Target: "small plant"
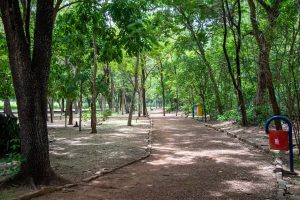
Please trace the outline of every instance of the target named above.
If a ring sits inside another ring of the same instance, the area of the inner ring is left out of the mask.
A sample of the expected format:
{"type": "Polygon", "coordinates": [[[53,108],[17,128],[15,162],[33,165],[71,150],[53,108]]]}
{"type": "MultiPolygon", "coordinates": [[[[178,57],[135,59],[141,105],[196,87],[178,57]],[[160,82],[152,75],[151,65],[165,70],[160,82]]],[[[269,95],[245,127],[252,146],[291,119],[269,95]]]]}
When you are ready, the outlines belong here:
{"type": "Polygon", "coordinates": [[[0,175],[8,176],[12,176],[18,173],[19,173],[20,169],[20,164],[25,161],[25,160],[21,154],[19,153],[14,152],[7,154],[8,155],[4,158],[0,159],[1,166],[0,167],[0,175]]]}
{"type": "Polygon", "coordinates": [[[220,115],[219,115],[217,119],[221,121],[232,120],[236,121],[240,121],[240,113],[236,110],[231,110],[224,112],[224,114],[220,115]]]}
{"type": "Polygon", "coordinates": [[[102,120],[105,121],[109,118],[109,116],[113,115],[112,114],[112,111],[110,110],[105,110],[104,112],[103,110],[102,116],[102,120]]]}
{"type": "MultiPolygon", "coordinates": [[[[97,112],[96,117],[98,118],[96,119],[101,119],[102,121],[106,121],[109,117],[110,116],[112,115],[112,111],[110,110],[106,110],[101,113],[97,112]]],[[[83,120],[86,121],[90,120],[91,118],[91,110],[84,112],[82,116],[83,120]]]]}
{"type": "Polygon", "coordinates": [[[20,130],[19,125],[17,122],[17,118],[9,116],[1,115],[0,116],[0,152],[4,154],[12,152],[20,153],[20,143],[19,134],[20,130]]]}

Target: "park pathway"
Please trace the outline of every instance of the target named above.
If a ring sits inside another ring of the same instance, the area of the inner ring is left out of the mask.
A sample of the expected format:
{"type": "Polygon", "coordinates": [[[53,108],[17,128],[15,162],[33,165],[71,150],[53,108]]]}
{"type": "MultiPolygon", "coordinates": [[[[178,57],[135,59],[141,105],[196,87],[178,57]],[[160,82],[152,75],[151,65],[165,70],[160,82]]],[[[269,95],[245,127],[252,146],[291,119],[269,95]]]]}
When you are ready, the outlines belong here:
{"type": "Polygon", "coordinates": [[[58,199],[87,200],[92,199],[103,200],[180,200],[235,199],[252,200],[265,199],[275,199],[276,189],[276,181],[273,172],[273,167],[266,155],[261,153],[242,144],[220,132],[207,128],[201,123],[194,120],[168,115],[163,118],[161,113],[156,112],[150,115],[153,120],[152,149],[152,153],[150,157],[144,160],[121,169],[113,173],[99,178],[86,184],[79,185],[72,190],[53,193],[43,196],[37,199],[58,200],[58,199]]]}

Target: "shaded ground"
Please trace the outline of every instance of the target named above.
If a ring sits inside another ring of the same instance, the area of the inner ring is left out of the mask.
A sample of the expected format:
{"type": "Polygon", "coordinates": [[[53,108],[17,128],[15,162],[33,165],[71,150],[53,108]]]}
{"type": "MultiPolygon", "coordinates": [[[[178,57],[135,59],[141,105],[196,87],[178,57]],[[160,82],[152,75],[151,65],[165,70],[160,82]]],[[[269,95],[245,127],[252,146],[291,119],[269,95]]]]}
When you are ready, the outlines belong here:
{"type": "MultiPolygon", "coordinates": [[[[85,178],[93,175],[100,171],[112,169],[131,162],[147,154],[146,151],[148,143],[148,135],[150,128],[150,120],[147,118],[140,118],[136,121],[136,115],[133,119],[133,127],[127,127],[127,115],[111,116],[110,119],[97,126],[98,134],[90,134],[91,131],[87,122],[83,123],[83,131],[79,132],[77,128],[72,125],[64,127],[64,120],[59,120],[58,116],[55,117],[54,123],[48,123],[50,158],[52,166],[56,173],[73,182],[78,182],[85,178]]],[[[5,199],[10,199],[34,190],[36,188],[26,187],[14,187],[8,190],[0,191],[0,200],[5,199]]],[[[5,179],[5,174],[0,174],[0,181],[5,179]]],[[[0,163],[0,167],[5,167],[5,163],[0,163]]]]}
{"type": "Polygon", "coordinates": [[[146,118],[139,118],[139,120],[134,120],[132,128],[127,126],[127,116],[114,116],[100,126],[97,127],[98,134],[90,134],[91,131],[88,124],[84,124],[83,131],[79,132],[78,129],[73,127],[63,128],[64,124],[63,122],[53,124],[49,124],[50,152],[50,158],[52,166],[58,174],[74,182],[78,182],[82,179],[90,176],[105,168],[106,169],[114,168],[125,164],[145,155],[145,151],[147,147],[147,142],[148,132],[150,128],[150,120],[146,118]]]}
{"type": "Polygon", "coordinates": [[[72,190],[50,194],[39,198],[40,199],[87,199],[142,200],[197,199],[275,199],[276,187],[276,180],[273,173],[273,167],[270,163],[271,160],[266,159],[266,155],[249,148],[224,134],[208,128],[195,121],[173,116],[163,117],[159,113],[153,114],[150,116],[154,119],[153,146],[152,155],[143,161],[126,167],[119,170],[114,173],[99,178],[87,184],[82,184],[72,190]]]}

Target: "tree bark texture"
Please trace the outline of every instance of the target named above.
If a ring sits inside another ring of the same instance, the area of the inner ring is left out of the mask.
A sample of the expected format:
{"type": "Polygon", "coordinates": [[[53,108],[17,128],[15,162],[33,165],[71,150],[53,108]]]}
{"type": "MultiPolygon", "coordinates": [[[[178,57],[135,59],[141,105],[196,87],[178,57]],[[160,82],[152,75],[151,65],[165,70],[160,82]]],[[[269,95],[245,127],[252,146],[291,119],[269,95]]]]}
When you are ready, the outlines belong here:
{"type": "Polygon", "coordinates": [[[9,55],[9,61],[12,74],[18,107],[18,113],[20,125],[21,153],[25,160],[21,165],[21,173],[26,177],[32,177],[35,184],[48,184],[53,176],[53,172],[50,165],[48,139],[47,122],[47,106],[48,78],[50,65],[51,55],[52,36],[53,24],[54,4],[53,0],[46,1],[42,0],[37,0],[34,36],[34,42],[31,56],[31,49],[29,41],[24,30],[23,21],[21,16],[19,0],[2,0],[0,2],[1,16],[5,31],[9,55]]]}
{"type": "Polygon", "coordinates": [[[136,63],[134,73],[134,86],[132,94],[131,103],[129,113],[128,122],[127,124],[128,126],[132,126],[132,117],[134,109],[135,101],[135,95],[137,91],[138,85],[138,75],[139,59],[139,53],[137,53],[136,58],[136,63]]]}
{"type": "Polygon", "coordinates": [[[92,94],[91,111],[91,124],[92,132],[90,133],[97,133],[96,124],[97,124],[96,111],[96,100],[97,96],[96,91],[96,86],[97,68],[97,49],[96,36],[97,35],[93,34],[93,40],[94,58],[94,65],[93,72],[92,89],[92,94]]]}

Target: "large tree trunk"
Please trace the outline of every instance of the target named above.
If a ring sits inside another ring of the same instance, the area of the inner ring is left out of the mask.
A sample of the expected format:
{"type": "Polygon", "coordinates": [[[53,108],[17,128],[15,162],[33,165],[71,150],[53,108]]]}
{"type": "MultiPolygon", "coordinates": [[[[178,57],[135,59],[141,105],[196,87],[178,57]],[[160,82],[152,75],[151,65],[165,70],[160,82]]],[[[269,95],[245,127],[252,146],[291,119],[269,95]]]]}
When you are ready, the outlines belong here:
{"type": "MultiPolygon", "coordinates": [[[[18,114],[20,126],[21,152],[23,157],[25,158],[21,165],[21,174],[25,176],[24,178],[31,177],[35,184],[49,184],[54,174],[50,166],[47,125],[47,95],[48,79],[51,56],[52,34],[53,24],[54,8],[53,1],[37,0],[37,4],[35,21],[34,40],[34,44],[31,57],[30,37],[29,32],[24,30],[23,22],[18,1],[0,1],[1,16],[5,31],[9,55],[9,61],[11,69],[18,107],[18,114]]],[[[27,17],[29,22],[30,16],[30,8],[27,17]]],[[[29,26],[25,25],[25,29],[29,30],[29,26]]]]}
{"type": "Polygon", "coordinates": [[[162,90],[162,95],[163,111],[163,116],[165,116],[165,91],[164,78],[162,61],[160,59],[159,63],[160,61],[160,82],[162,90]]]}
{"type": "Polygon", "coordinates": [[[6,98],[5,100],[4,98],[4,113],[8,116],[12,116],[10,117],[14,116],[11,108],[10,99],[6,98]]]}
{"type": "Polygon", "coordinates": [[[134,73],[134,86],[132,94],[131,103],[129,114],[128,121],[127,125],[130,126],[132,125],[132,117],[134,109],[135,99],[135,95],[137,90],[138,84],[138,75],[139,59],[139,53],[137,53],[136,58],[136,63],[134,73]]]}
{"type": "Polygon", "coordinates": [[[92,130],[91,133],[97,133],[96,125],[97,121],[96,114],[96,100],[97,96],[96,91],[96,85],[97,67],[97,51],[96,36],[97,35],[93,34],[93,39],[94,57],[94,65],[93,72],[92,89],[92,94],[91,111],[91,126],[92,130]]]}

